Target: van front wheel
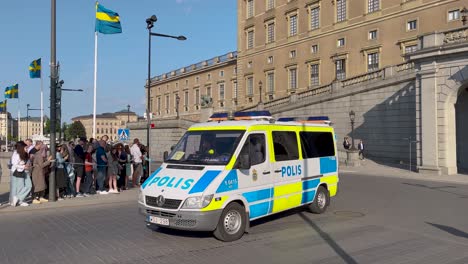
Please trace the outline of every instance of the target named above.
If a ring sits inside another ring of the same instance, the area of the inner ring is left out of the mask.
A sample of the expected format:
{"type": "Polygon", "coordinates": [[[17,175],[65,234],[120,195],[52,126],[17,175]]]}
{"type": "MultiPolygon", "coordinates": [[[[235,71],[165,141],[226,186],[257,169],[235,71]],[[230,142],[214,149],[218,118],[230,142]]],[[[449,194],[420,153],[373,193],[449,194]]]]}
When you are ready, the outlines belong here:
{"type": "Polygon", "coordinates": [[[318,186],[320,187],[317,190],[316,195],[313,202],[308,206],[311,212],[316,214],[320,214],[325,212],[330,202],[330,196],[328,190],[322,186],[318,186]]]}
{"type": "Polygon", "coordinates": [[[223,211],[220,218],[216,229],[214,232],[214,236],[218,239],[222,241],[229,242],[234,241],[240,239],[243,235],[245,231],[246,223],[246,217],[245,208],[241,205],[235,202],[228,205],[223,211]]]}

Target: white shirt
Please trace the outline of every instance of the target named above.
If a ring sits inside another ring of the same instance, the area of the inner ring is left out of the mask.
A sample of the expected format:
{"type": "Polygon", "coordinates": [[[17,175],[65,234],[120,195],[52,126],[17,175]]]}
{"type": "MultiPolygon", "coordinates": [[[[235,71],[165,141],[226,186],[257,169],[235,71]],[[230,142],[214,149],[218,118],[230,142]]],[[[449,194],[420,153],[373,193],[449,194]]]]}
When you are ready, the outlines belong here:
{"type": "Polygon", "coordinates": [[[131,148],[130,149],[131,155],[133,156],[135,164],[136,163],[142,163],[142,159],[141,158],[142,154],[140,149],[138,145],[139,144],[133,144],[131,148]]]}
{"type": "Polygon", "coordinates": [[[18,172],[23,172],[25,169],[25,163],[22,159],[21,161],[19,154],[15,151],[14,152],[11,159],[12,166],[11,168],[11,172],[15,172],[15,170],[18,170],[18,172]]]}

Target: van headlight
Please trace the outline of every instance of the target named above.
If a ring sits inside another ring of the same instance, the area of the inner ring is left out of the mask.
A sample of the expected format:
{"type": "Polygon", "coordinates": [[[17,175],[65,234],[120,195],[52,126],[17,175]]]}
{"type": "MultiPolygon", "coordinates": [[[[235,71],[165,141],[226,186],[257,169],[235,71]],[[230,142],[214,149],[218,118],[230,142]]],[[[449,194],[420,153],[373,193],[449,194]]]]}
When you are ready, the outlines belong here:
{"type": "Polygon", "coordinates": [[[144,196],[142,192],[141,188],[139,188],[138,195],[138,202],[144,204],[144,196]]]}
{"type": "Polygon", "coordinates": [[[182,207],[182,209],[199,209],[204,208],[209,205],[214,195],[212,194],[213,195],[201,196],[191,197],[186,199],[182,207]]]}

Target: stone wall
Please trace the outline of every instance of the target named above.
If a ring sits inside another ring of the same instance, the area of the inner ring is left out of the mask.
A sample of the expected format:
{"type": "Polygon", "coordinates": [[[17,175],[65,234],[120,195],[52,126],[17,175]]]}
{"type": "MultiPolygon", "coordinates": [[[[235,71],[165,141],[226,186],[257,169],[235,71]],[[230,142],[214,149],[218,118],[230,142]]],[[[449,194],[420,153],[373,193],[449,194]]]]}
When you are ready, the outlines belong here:
{"type": "MultiPolygon", "coordinates": [[[[171,146],[175,145],[186,131],[194,122],[187,120],[182,120],[163,120],[159,121],[153,120],[152,122],[156,127],[150,130],[150,142],[151,140],[150,151],[151,159],[159,162],[163,161],[163,155],[165,151],[170,151],[171,146]]],[[[131,141],[132,143],[134,138],[138,138],[142,144],[147,145],[147,122],[140,122],[138,123],[132,123],[128,125],[130,132],[131,141]]]]}

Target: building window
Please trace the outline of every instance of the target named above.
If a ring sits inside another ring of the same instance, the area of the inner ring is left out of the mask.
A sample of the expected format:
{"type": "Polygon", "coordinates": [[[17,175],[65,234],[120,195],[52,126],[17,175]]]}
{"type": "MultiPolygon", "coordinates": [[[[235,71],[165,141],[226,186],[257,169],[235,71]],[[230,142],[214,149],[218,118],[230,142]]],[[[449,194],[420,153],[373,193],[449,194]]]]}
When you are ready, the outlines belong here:
{"type": "Polygon", "coordinates": [[[158,97],[157,100],[157,110],[159,114],[161,110],[161,97],[158,97]]]}
{"type": "Polygon", "coordinates": [[[296,50],[291,50],[289,55],[291,59],[292,58],[295,58],[296,56],[296,50]]]}
{"type": "Polygon", "coordinates": [[[319,49],[319,47],[316,43],[315,45],[312,45],[311,48],[311,52],[314,54],[318,53],[319,49]]]}
{"type": "Polygon", "coordinates": [[[175,93],[174,96],[174,109],[177,111],[178,106],[177,101],[178,93],[175,93]]]}
{"type": "Polygon", "coordinates": [[[211,74],[207,74],[207,80],[211,80],[211,74]]]}
{"type": "Polygon", "coordinates": [[[253,77],[248,77],[247,80],[247,96],[251,96],[249,97],[253,96],[253,77]]]}
{"type": "Polygon", "coordinates": [[[249,61],[247,64],[247,68],[252,68],[252,61],[249,61]]]}
{"type": "Polygon", "coordinates": [[[448,12],[448,21],[450,21],[459,20],[460,18],[460,10],[458,9],[454,10],[452,10],[448,12]]]}
{"type": "Polygon", "coordinates": [[[407,24],[407,31],[409,31],[416,30],[417,28],[417,20],[410,20],[412,21],[408,21],[407,24]]]}
{"type": "Polygon", "coordinates": [[[253,30],[249,30],[247,34],[247,49],[252,49],[254,46],[254,32],[253,30]]]}
{"type": "Polygon", "coordinates": [[[220,78],[221,77],[224,77],[224,72],[222,69],[219,73],[220,78]]]}
{"type": "Polygon", "coordinates": [[[254,13],[254,1],[252,0],[247,0],[247,18],[249,18],[253,17],[254,13]]]}
{"type": "Polygon", "coordinates": [[[186,108],[189,104],[189,93],[190,92],[186,91],[184,93],[184,105],[186,108]]]}
{"type": "Polygon", "coordinates": [[[377,39],[377,30],[371,30],[373,31],[369,31],[368,36],[369,40],[373,40],[377,39]]]}
{"type": "Polygon", "coordinates": [[[367,55],[368,59],[368,70],[369,72],[378,70],[379,68],[379,53],[375,52],[377,53],[371,53],[367,55]]]}
{"type": "Polygon", "coordinates": [[[165,106],[166,113],[169,113],[169,97],[167,94],[166,99],[166,106],[165,104],[166,108],[165,106]]]}
{"type": "Polygon", "coordinates": [[[273,94],[274,92],[274,72],[268,72],[267,75],[267,91],[269,94],[273,94]]]}
{"type": "Polygon", "coordinates": [[[274,22],[270,22],[267,26],[267,43],[270,43],[274,42],[275,38],[275,24],[274,22]]]}
{"type": "Polygon", "coordinates": [[[275,0],[266,0],[267,2],[267,10],[270,10],[274,8],[275,6],[275,0]]]}
{"type": "Polygon", "coordinates": [[[222,83],[220,84],[219,85],[219,100],[224,100],[225,98],[225,85],[226,84],[222,83]]]}
{"type": "Polygon", "coordinates": [[[340,59],[335,61],[336,75],[336,79],[338,80],[342,80],[346,78],[346,63],[345,59],[340,59]]]}
{"type": "Polygon", "coordinates": [[[289,90],[293,90],[297,89],[297,68],[291,68],[288,70],[289,74],[289,90]]]}
{"type": "Polygon", "coordinates": [[[189,85],[189,81],[187,80],[185,80],[185,85],[188,86],[189,85]]]}
{"type": "Polygon", "coordinates": [[[199,77],[197,76],[195,80],[196,80],[196,83],[199,83],[199,77]]]}
{"type": "Polygon", "coordinates": [[[293,36],[297,35],[297,14],[294,14],[289,16],[289,36],[293,36]]]}
{"type": "Polygon", "coordinates": [[[211,97],[211,86],[208,86],[206,89],[206,95],[210,97],[211,97]]]}
{"type": "Polygon", "coordinates": [[[310,29],[313,30],[318,29],[320,27],[319,20],[319,13],[320,9],[319,7],[315,7],[311,9],[310,10],[310,29]]]}
{"type": "Polygon", "coordinates": [[[237,99],[238,95],[238,88],[237,83],[235,80],[233,83],[233,99],[237,99]]]}
{"type": "Polygon", "coordinates": [[[379,4],[380,0],[368,0],[368,13],[370,13],[378,11],[380,8],[379,4]]]}
{"type": "Polygon", "coordinates": [[[412,45],[405,46],[405,54],[414,52],[418,50],[418,45],[416,44],[412,45]]]}
{"type": "Polygon", "coordinates": [[[195,104],[198,105],[200,104],[200,93],[199,89],[196,89],[195,92],[195,104]]]}
{"type": "Polygon", "coordinates": [[[346,20],[346,0],[336,0],[336,6],[337,22],[341,22],[346,20]]]}
{"type": "Polygon", "coordinates": [[[178,82],[175,83],[175,88],[178,89],[178,82]]]}
{"type": "Polygon", "coordinates": [[[313,86],[318,86],[319,84],[319,64],[311,64],[310,67],[310,85],[313,86]]]}
{"type": "Polygon", "coordinates": [[[269,56],[267,59],[267,63],[269,64],[273,63],[273,56],[269,56]]]}
{"type": "Polygon", "coordinates": [[[343,47],[345,44],[345,39],[343,38],[341,38],[337,40],[337,47],[343,47]]]}

